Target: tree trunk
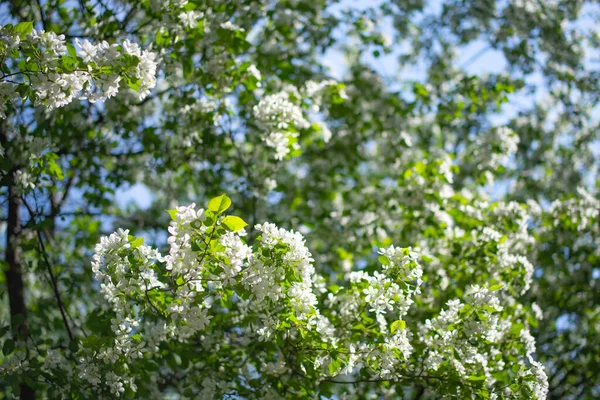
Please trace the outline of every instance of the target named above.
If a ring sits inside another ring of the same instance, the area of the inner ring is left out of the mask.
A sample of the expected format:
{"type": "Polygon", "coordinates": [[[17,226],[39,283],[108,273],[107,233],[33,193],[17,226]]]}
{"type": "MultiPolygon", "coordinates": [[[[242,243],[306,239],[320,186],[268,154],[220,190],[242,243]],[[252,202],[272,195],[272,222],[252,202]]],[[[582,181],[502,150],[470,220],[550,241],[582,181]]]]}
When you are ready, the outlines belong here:
{"type": "MultiPolygon", "coordinates": [[[[13,180],[15,169],[13,168],[10,173],[8,184],[8,209],[6,235],[5,260],[7,264],[7,269],[5,273],[9,299],[12,330],[22,339],[26,341],[29,334],[27,325],[25,300],[24,295],[24,286],[21,265],[21,250],[18,243],[18,239],[21,229],[21,220],[20,216],[21,208],[21,202],[19,197],[15,194],[14,189],[13,180]]],[[[35,391],[31,387],[24,383],[20,385],[21,393],[19,398],[28,400],[35,399],[35,391]]],[[[0,133],[3,140],[6,136],[1,132],[2,128],[0,125],[0,133]]]]}
{"type": "MultiPolygon", "coordinates": [[[[19,315],[25,317],[26,313],[24,298],[24,288],[21,269],[20,256],[21,250],[17,244],[20,227],[20,199],[14,195],[13,189],[11,184],[8,193],[8,210],[6,244],[6,253],[5,257],[8,267],[6,274],[10,306],[11,317],[14,323],[14,319],[19,315]]],[[[18,326],[14,326],[19,334],[27,334],[26,322],[17,320],[18,326]]]]}

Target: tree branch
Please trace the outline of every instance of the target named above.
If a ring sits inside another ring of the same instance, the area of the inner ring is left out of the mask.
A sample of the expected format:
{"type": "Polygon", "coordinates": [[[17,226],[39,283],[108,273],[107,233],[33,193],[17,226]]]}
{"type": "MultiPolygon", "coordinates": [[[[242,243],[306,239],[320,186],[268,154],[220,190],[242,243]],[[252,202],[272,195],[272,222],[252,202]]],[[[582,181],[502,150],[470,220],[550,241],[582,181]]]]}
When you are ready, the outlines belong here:
{"type": "MultiPolygon", "coordinates": [[[[47,252],[45,246],[41,233],[39,229],[35,229],[36,234],[38,241],[40,254],[46,266],[48,274],[49,274],[53,291],[59,307],[60,312],[62,317],[63,323],[67,331],[69,337],[71,341],[74,340],[74,337],[71,330],[69,325],[61,296],[58,287],[56,279],[52,271],[52,268],[48,258],[47,252]]],[[[32,219],[36,218],[35,217],[35,213],[23,198],[23,202],[28,210],[32,219]]]]}

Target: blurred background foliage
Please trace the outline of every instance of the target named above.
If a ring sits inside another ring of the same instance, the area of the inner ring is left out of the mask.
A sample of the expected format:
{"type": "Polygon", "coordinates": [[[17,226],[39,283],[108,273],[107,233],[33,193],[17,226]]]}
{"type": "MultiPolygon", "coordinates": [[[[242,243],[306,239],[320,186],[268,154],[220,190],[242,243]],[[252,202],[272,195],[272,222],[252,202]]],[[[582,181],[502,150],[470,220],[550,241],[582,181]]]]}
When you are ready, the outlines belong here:
{"type": "MultiPolygon", "coordinates": [[[[495,201],[537,202],[542,210],[530,227],[536,239],[529,252],[535,271],[531,296],[545,314],[535,331],[539,354],[550,379],[550,398],[597,398],[600,394],[599,221],[593,210],[598,191],[599,124],[599,3],[580,0],[443,0],[338,1],[334,0],[234,1],[190,0],[197,10],[212,8],[211,19],[234,22],[243,29],[227,35],[208,35],[202,26],[182,32],[176,16],[160,10],[155,1],[47,0],[14,0],[0,4],[0,24],[34,20],[36,28],[67,34],[67,40],[87,38],[95,42],[131,37],[160,54],[159,84],[146,100],[124,94],[104,103],[76,102],[48,113],[27,103],[9,105],[8,118],[0,121],[3,154],[1,191],[3,238],[17,237],[26,309],[11,316],[25,319],[32,337],[52,332],[58,342],[67,338],[54,289],[63,293],[64,309],[76,332],[95,322],[89,312],[98,298],[91,280],[90,255],[100,236],[122,226],[146,238],[146,243],[164,248],[169,217],[165,211],[179,204],[206,203],[207,199],[225,191],[232,199],[235,211],[251,225],[267,220],[303,233],[320,269],[335,276],[352,265],[375,268],[374,247],[391,244],[408,246],[443,233],[443,225],[410,186],[417,175],[425,177],[429,196],[439,196],[442,165],[437,161],[449,159],[455,176],[450,189],[495,201]],[[298,148],[284,160],[274,160],[252,112],[262,94],[332,78],[344,85],[347,99],[341,99],[335,91],[326,94],[316,122],[298,133],[298,148]],[[35,175],[35,189],[15,197],[11,173],[25,168],[35,175]],[[508,127],[519,137],[512,145],[498,129],[508,127]],[[247,77],[250,63],[261,72],[262,81],[247,77]],[[589,212],[572,216],[568,203],[589,212]]],[[[10,321],[8,280],[13,279],[8,259],[3,263],[1,320],[10,321]]]]}

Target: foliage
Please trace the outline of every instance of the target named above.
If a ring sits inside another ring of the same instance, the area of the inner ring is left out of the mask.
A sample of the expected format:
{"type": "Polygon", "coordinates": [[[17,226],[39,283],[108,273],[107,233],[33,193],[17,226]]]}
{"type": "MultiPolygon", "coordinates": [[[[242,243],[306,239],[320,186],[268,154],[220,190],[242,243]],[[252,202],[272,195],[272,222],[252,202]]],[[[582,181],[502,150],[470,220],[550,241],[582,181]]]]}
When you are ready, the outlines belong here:
{"type": "Polygon", "coordinates": [[[594,398],[599,396],[599,290],[598,109],[600,73],[593,59],[600,46],[595,26],[600,9],[591,1],[381,1],[360,3],[332,0],[256,1],[181,0],[103,1],[20,0],[0,3],[0,183],[5,225],[0,342],[0,398],[441,398],[594,398]],[[122,190],[132,186],[150,191],[148,207],[122,203],[122,190]],[[490,52],[503,63],[494,73],[480,74],[469,65],[490,52]],[[479,44],[484,50],[465,62],[459,53],[479,44]]]}

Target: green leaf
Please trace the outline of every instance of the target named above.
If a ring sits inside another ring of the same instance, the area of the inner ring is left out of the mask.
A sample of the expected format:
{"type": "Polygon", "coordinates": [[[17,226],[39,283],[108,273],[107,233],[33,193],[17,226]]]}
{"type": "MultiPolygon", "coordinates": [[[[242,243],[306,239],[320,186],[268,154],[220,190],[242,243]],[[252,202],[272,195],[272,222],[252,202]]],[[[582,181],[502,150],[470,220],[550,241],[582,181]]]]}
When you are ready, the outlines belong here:
{"type": "Polygon", "coordinates": [[[329,363],[328,368],[330,375],[334,375],[341,367],[341,362],[337,359],[331,359],[333,360],[329,363]]]}
{"type": "Polygon", "coordinates": [[[96,335],[91,335],[82,339],[81,340],[81,346],[84,348],[97,348],[101,347],[104,343],[104,340],[99,337],[96,335]]]}
{"type": "Polygon", "coordinates": [[[12,390],[14,395],[16,398],[20,398],[21,391],[20,386],[18,379],[14,378],[11,381],[12,390]]]}
{"type": "Polygon", "coordinates": [[[221,214],[229,208],[231,204],[231,200],[224,194],[222,195],[214,198],[210,200],[208,206],[208,210],[214,213],[217,215],[221,214]]]}
{"type": "Polygon", "coordinates": [[[158,371],[159,369],[159,367],[157,363],[153,361],[147,361],[145,365],[147,370],[154,372],[158,371]]]}
{"type": "Polygon", "coordinates": [[[472,307],[468,304],[465,304],[459,311],[459,316],[463,316],[466,315],[472,311],[472,307]]]}
{"type": "Polygon", "coordinates": [[[321,382],[319,386],[319,395],[325,397],[330,398],[334,395],[335,385],[329,382],[321,382]]]}
{"type": "Polygon", "coordinates": [[[141,87],[141,83],[139,79],[135,77],[129,77],[127,80],[128,87],[135,91],[139,91],[141,87]]]}
{"type": "Polygon", "coordinates": [[[235,232],[240,230],[244,228],[244,227],[248,225],[242,218],[235,216],[228,216],[224,218],[221,222],[225,227],[231,231],[235,232]]]}
{"type": "Polygon", "coordinates": [[[491,291],[495,291],[500,289],[503,288],[504,285],[502,284],[497,284],[492,286],[488,289],[491,291]]]}
{"type": "Polygon", "coordinates": [[[136,248],[144,244],[144,238],[142,237],[138,237],[140,238],[135,238],[129,242],[133,248],[136,248]]]}
{"type": "Polygon", "coordinates": [[[161,47],[165,47],[169,45],[170,43],[169,32],[165,30],[164,32],[162,28],[158,30],[157,31],[155,37],[155,43],[161,47]]]}
{"type": "Polygon", "coordinates": [[[110,65],[106,65],[108,66],[103,66],[98,69],[98,72],[101,74],[109,75],[110,74],[115,70],[114,66],[110,65]]]}
{"type": "Polygon", "coordinates": [[[48,172],[53,176],[59,180],[63,180],[64,179],[64,175],[62,170],[60,166],[55,160],[59,157],[54,154],[48,156],[47,161],[48,159],[48,172]]]}
{"type": "Polygon", "coordinates": [[[32,21],[28,21],[30,22],[21,22],[17,24],[14,28],[14,32],[17,33],[26,35],[32,32],[34,27],[34,22],[32,21]]]}
{"type": "Polygon", "coordinates": [[[335,294],[336,293],[341,289],[341,287],[337,285],[331,285],[327,287],[329,291],[330,291],[335,294]]]}
{"type": "Polygon", "coordinates": [[[4,355],[7,356],[11,354],[14,351],[15,345],[14,341],[12,339],[8,339],[4,342],[3,347],[3,349],[2,350],[4,355]]]}
{"type": "Polygon", "coordinates": [[[385,256],[382,255],[378,256],[378,261],[383,265],[387,266],[391,264],[389,258],[385,256]]]}
{"type": "Polygon", "coordinates": [[[404,330],[406,327],[406,322],[403,320],[397,320],[393,322],[390,327],[391,333],[394,333],[399,330],[404,330]]]}
{"type": "Polygon", "coordinates": [[[481,312],[475,311],[476,319],[478,321],[487,321],[489,318],[487,314],[481,312]]]}
{"type": "Polygon", "coordinates": [[[0,329],[0,337],[4,336],[10,329],[10,325],[6,325],[8,326],[5,326],[1,328],[0,329]]]}
{"type": "Polygon", "coordinates": [[[469,382],[470,381],[482,381],[486,379],[487,378],[483,375],[472,375],[468,377],[469,382]]]}
{"type": "Polygon", "coordinates": [[[175,221],[176,219],[176,218],[178,211],[176,209],[172,209],[170,210],[166,210],[169,214],[172,220],[175,221]]]}
{"type": "Polygon", "coordinates": [[[67,49],[68,53],[72,58],[76,60],[77,58],[77,54],[76,50],[74,46],[70,44],[67,44],[67,49]]]}

